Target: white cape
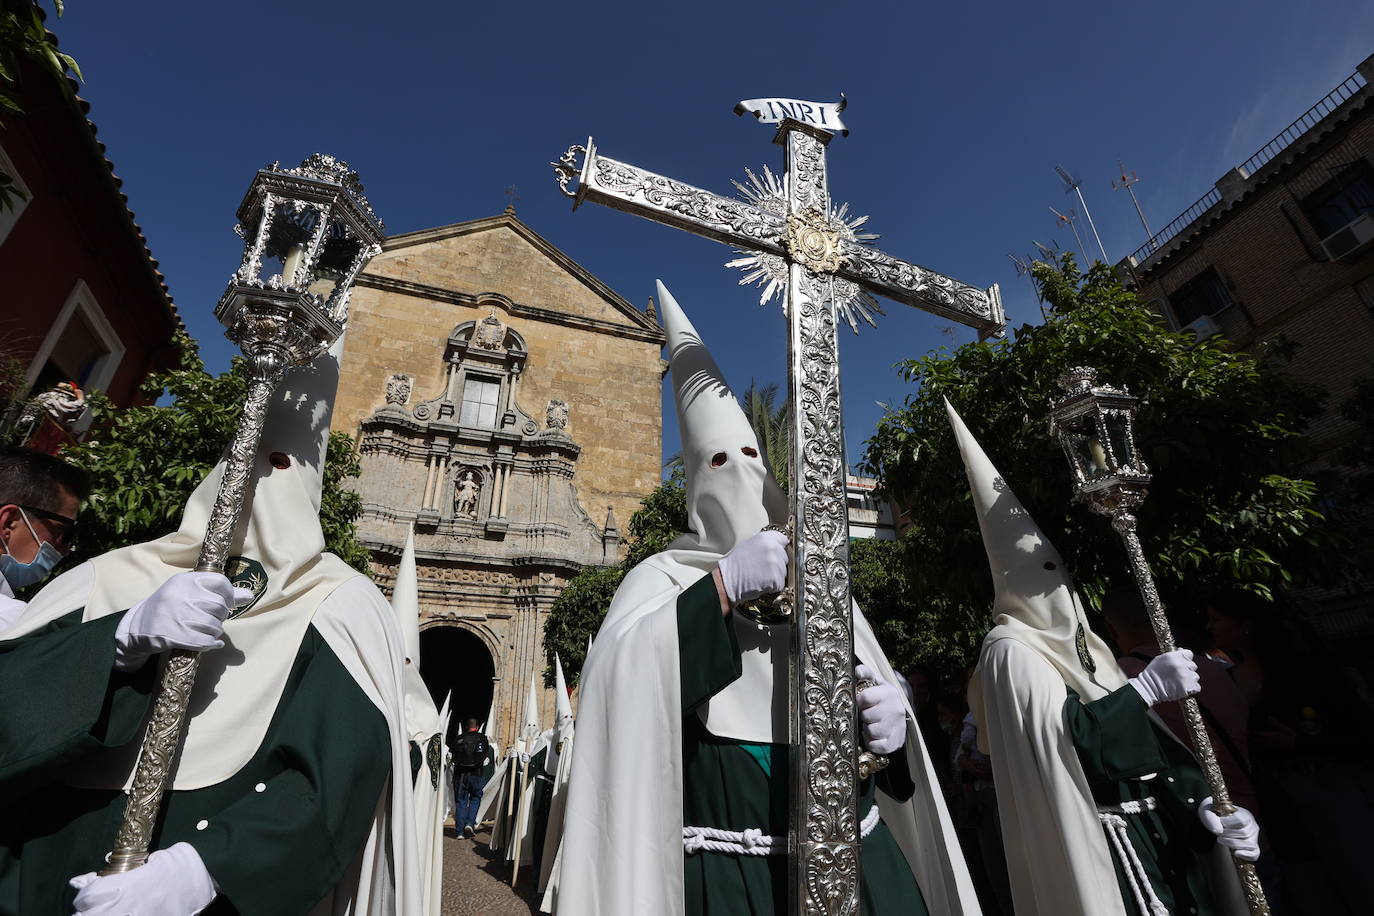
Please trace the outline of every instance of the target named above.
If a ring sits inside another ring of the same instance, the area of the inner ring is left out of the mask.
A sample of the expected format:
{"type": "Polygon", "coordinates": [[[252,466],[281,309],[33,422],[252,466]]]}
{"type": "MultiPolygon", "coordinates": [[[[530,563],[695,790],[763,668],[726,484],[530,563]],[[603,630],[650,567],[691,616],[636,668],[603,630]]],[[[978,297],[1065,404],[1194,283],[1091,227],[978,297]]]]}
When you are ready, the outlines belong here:
{"type": "MultiPolygon", "coordinates": [[[[984,643],[978,667],[983,719],[979,724],[980,742],[986,736],[997,787],[1002,834],[1017,916],[1126,916],[1108,844],[1089,787],[1064,718],[1066,687],[1062,675],[1035,650],[995,630],[984,643]]],[[[1224,849],[1218,845],[1208,859],[1213,888],[1226,899],[1217,901],[1223,914],[1245,916],[1248,912],[1235,872],[1224,849]]],[[[1121,674],[1113,661],[1114,676],[1121,674]]]]}
{"type": "MultiPolygon", "coordinates": [[[[561,854],[557,909],[560,916],[679,916],[683,913],[682,776],[682,725],[676,603],[683,590],[707,571],[676,560],[688,551],[669,551],[641,563],[622,581],[584,667],[561,854]]],[[[916,789],[911,801],[898,803],[878,793],[881,814],[896,838],[933,913],[961,916],[981,912],[935,776],[908,708],[907,764],[916,789]]],[[[855,654],[890,684],[898,682],[861,612],[855,607],[855,654]]]]}
{"type": "MultiPolygon", "coordinates": [[[[392,777],[379,799],[367,840],[333,892],[313,910],[310,916],[398,916],[419,912],[422,878],[416,847],[408,747],[402,703],[401,639],[389,606],[371,582],[355,572],[329,593],[309,617],[308,624],[313,625],[373,705],[384,715],[391,740],[390,755],[392,777]]],[[[38,612],[25,617],[23,629],[25,633],[87,604],[95,579],[92,564],[83,564],[57,578],[36,597],[31,607],[38,612]]],[[[128,778],[121,772],[104,781],[122,785],[128,778]]],[[[85,619],[101,616],[88,609],[85,619]]],[[[250,759],[257,746],[252,747],[244,759],[250,759]]],[[[182,768],[188,763],[183,750],[182,768]]]]}

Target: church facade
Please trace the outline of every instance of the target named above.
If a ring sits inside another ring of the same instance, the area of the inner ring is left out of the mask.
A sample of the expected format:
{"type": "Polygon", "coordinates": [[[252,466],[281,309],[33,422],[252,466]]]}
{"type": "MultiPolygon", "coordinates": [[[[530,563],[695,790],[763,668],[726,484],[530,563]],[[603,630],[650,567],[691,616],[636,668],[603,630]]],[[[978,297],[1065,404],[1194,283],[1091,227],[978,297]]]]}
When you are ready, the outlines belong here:
{"type": "MultiPolygon", "coordinates": [[[[389,592],[409,526],[414,526],[421,612],[421,673],[437,697],[453,691],[454,719],[495,717],[497,738],[507,748],[517,735],[531,678],[544,671],[543,627],[549,608],[578,569],[619,560],[622,525],[660,479],[662,335],[651,306],[640,311],[529,228],[509,208],[503,215],[391,237],[359,278],[353,292],[333,426],[356,439],[362,470],[356,487],[364,505],[358,533],[372,555],[375,580],[389,592]]],[[[552,725],[553,698],[540,679],[542,723],[552,725]]]]}

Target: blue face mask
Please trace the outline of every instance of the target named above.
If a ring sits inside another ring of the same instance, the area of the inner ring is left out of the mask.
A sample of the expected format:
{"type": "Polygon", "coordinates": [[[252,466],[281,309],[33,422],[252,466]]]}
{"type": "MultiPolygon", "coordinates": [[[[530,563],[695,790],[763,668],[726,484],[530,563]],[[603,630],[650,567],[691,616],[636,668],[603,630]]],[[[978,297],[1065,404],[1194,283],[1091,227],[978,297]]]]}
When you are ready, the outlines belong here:
{"type": "Polygon", "coordinates": [[[26,513],[21,509],[21,514],[32,537],[40,546],[33,560],[27,563],[18,562],[1,543],[0,548],[5,551],[0,557],[0,572],[13,590],[32,585],[43,580],[62,559],[62,554],[47,541],[40,541],[28,520],[26,513]]]}

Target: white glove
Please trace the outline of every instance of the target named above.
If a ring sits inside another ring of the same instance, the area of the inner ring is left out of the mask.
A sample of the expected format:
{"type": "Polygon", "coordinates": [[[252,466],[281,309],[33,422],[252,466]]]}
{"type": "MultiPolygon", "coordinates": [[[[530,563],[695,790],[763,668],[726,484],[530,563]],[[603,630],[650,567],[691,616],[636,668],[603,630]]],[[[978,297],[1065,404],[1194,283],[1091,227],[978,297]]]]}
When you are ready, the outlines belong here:
{"type": "Polygon", "coordinates": [[[175,574],[152,594],[127,612],[116,630],[115,668],[130,672],[141,666],[149,656],[174,648],[200,651],[223,647],[221,637],[224,622],[232,608],[252,600],[254,594],[249,590],[235,587],[220,573],[191,571],[175,574]]]}
{"type": "Polygon", "coordinates": [[[789,562],[787,551],[788,539],[785,533],[770,530],[758,533],[743,541],[719,561],[718,567],[727,598],[732,606],[744,601],[781,591],[785,587],[789,562]]]}
{"type": "Polygon", "coordinates": [[[1169,701],[1175,701],[1198,693],[1200,689],[1200,677],[1190,649],[1177,649],[1158,656],[1151,661],[1144,670],[1129,682],[1150,707],[1169,701]]]}
{"type": "Polygon", "coordinates": [[[1259,825],[1250,810],[1237,806],[1233,814],[1222,817],[1213,812],[1213,797],[1209,796],[1202,801],[1198,811],[1199,817],[1206,828],[1219,838],[1217,842],[1231,850],[1235,857],[1247,862],[1253,862],[1258,859],[1260,852],[1258,843],[1259,825]]]}
{"type": "Polygon", "coordinates": [[[865,748],[873,753],[888,755],[904,746],[906,739],[906,714],[898,688],[884,682],[867,666],[860,664],[854,671],[856,679],[874,681],[875,685],[858,692],[857,701],[865,748]]]}
{"type": "Polygon", "coordinates": [[[74,914],[93,916],[193,916],[202,912],[217,896],[215,885],[197,851],[189,843],[180,842],[167,849],[151,852],[145,865],[128,872],[104,876],[91,872],[72,878],[68,884],[78,891],[74,903],[74,914]]]}

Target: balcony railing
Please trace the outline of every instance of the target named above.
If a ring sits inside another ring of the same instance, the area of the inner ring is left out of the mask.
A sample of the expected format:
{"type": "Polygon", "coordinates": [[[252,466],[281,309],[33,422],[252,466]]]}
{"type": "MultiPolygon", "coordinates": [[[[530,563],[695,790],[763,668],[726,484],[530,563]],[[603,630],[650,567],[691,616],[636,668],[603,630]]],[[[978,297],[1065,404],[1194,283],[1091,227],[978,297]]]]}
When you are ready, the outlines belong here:
{"type": "MultiPolygon", "coordinates": [[[[1364,75],[1355,72],[1241,164],[1237,170],[1244,179],[1252,176],[1366,86],[1364,75]]],[[[1208,211],[1223,200],[1219,188],[1213,187],[1186,210],[1150,238],[1132,254],[1133,260],[1138,264],[1160,249],[1208,211]]]]}

